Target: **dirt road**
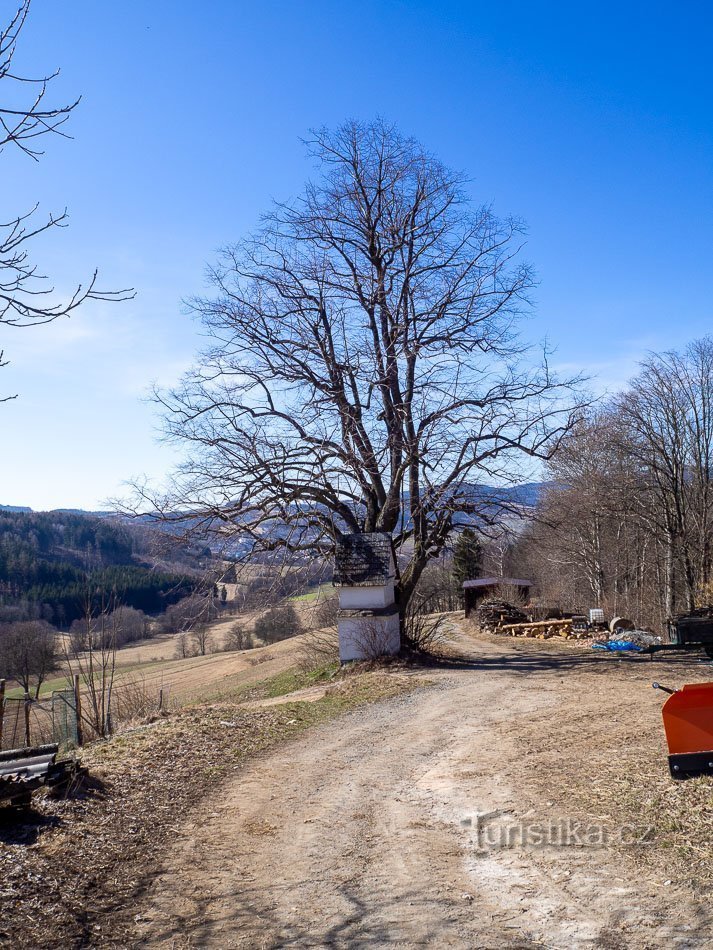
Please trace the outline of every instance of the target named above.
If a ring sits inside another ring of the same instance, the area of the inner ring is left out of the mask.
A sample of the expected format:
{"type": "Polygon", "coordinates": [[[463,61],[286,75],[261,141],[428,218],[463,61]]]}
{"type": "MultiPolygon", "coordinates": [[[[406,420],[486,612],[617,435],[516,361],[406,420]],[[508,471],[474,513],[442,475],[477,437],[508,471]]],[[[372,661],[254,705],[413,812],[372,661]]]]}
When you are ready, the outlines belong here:
{"type": "Polygon", "coordinates": [[[640,860],[649,843],[645,826],[620,829],[611,815],[595,809],[597,783],[627,765],[627,754],[641,734],[659,736],[658,704],[644,692],[652,671],[641,664],[620,664],[612,676],[611,657],[547,651],[544,646],[475,641],[458,629],[453,633],[461,660],[428,674],[432,685],[344,717],[250,765],[219,798],[185,819],[185,828],[137,914],[136,944],[172,947],[516,947],[701,947],[713,945],[713,932],[691,890],[671,879],[668,866],[640,860]]]}

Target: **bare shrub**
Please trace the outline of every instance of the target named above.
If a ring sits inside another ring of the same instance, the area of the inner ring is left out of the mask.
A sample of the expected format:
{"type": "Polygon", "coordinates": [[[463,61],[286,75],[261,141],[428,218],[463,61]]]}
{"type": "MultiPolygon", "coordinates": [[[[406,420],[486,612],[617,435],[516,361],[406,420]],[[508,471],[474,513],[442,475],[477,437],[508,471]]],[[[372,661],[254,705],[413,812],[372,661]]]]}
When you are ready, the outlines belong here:
{"type": "Polygon", "coordinates": [[[339,604],[338,596],[332,595],[317,601],[311,612],[311,622],[317,627],[336,627],[339,604]]]}
{"type": "Polygon", "coordinates": [[[339,643],[336,622],[333,626],[321,627],[308,631],[304,637],[300,646],[298,664],[303,670],[312,670],[339,661],[339,643]]]}
{"type": "Polygon", "coordinates": [[[444,642],[447,637],[447,624],[441,612],[434,611],[434,597],[417,594],[410,601],[402,621],[402,640],[404,645],[418,652],[429,654],[435,652],[438,645],[444,642]]]}
{"type": "Polygon", "coordinates": [[[217,602],[217,598],[210,594],[200,594],[196,593],[169,606],[161,617],[160,626],[162,632],[171,633],[190,632],[196,627],[210,622],[218,618],[220,612],[217,602]]]}
{"type": "Polygon", "coordinates": [[[91,590],[88,585],[84,606],[83,636],[70,637],[69,644],[65,644],[65,659],[70,675],[79,675],[86,694],[82,704],[82,718],[85,734],[91,733],[100,737],[111,735],[113,716],[113,692],[116,670],[117,632],[122,610],[113,596],[108,602],[102,602],[99,610],[95,609],[91,590]]]}
{"type": "Polygon", "coordinates": [[[224,641],[223,650],[227,652],[240,651],[251,649],[255,646],[252,633],[243,624],[238,622],[232,625],[224,641]]]}
{"type": "Polygon", "coordinates": [[[290,604],[282,606],[271,608],[255,621],[254,632],[266,644],[274,643],[296,635],[301,632],[301,624],[295,608],[290,604]]]}
{"type": "Polygon", "coordinates": [[[112,706],[113,729],[120,725],[124,725],[134,722],[142,722],[155,717],[165,710],[166,701],[165,694],[160,693],[156,686],[149,687],[142,677],[127,677],[115,685],[112,706]]]}
{"type": "Polygon", "coordinates": [[[364,659],[373,660],[391,654],[391,640],[392,634],[385,624],[375,621],[371,621],[360,625],[353,639],[364,659]]]}

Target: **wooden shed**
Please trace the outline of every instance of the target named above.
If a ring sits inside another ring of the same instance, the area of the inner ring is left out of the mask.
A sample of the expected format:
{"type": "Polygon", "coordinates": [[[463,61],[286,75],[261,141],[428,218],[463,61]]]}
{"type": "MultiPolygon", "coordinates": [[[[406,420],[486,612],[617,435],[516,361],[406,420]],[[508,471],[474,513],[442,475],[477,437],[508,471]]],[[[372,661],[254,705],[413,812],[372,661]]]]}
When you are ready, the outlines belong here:
{"type": "Polygon", "coordinates": [[[503,577],[489,577],[468,580],[463,583],[465,612],[467,618],[478,606],[484,600],[492,597],[495,591],[500,588],[513,588],[519,596],[528,599],[533,582],[526,579],[503,577]]]}

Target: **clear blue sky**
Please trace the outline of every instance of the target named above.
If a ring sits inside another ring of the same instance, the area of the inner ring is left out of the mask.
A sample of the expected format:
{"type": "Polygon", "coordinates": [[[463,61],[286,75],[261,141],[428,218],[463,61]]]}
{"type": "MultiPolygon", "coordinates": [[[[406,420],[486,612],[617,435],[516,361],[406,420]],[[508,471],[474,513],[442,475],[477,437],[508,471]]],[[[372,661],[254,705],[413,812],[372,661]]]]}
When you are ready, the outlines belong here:
{"type": "MultiPolygon", "coordinates": [[[[92,508],[121,490],[122,481],[142,473],[161,478],[173,462],[173,451],[156,443],[157,416],[141,398],[151,381],[174,381],[200,345],[199,329],[181,310],[181,299],[204,289],[203,273],[216,248],[245,234],[272,199],[293,196],[311,171],[299,140],[309,127],[383,115],[471,178],[474,199],[525,219],[530,227],[526,255],[539,271],[538,307],[527,333],[557,346],[557,363],[597,373],[599,389],[623,383],[645,350],[680,346],[712,329],[710,279],[713,243],[713,69],[710,51],[713,9],[709,3],[433,2],[362,0],[358,3],[150,0],[105,3],[94,0],[36,0],[17,60],[27,73],[62,67],[55,95],[84,98],[71,121],[72,141],[46,141],[47,154],[38,166],[20,156],[0,156],[0,217],[6,218],[39,200],[43,209],[70,208],[70,227],[37,248],[37,258],[61,289],[99,266],[107,287],[135,286],[136,300],[119,306],[91,305],[70,320],[33,330],[0,330],[0,343],[13,365],[0,373],[0,392],[19,391],[19,400],[0,406],[0,503],[92,508]]],[[[17,0],[0,0],[4,20],[17,0]]]]}

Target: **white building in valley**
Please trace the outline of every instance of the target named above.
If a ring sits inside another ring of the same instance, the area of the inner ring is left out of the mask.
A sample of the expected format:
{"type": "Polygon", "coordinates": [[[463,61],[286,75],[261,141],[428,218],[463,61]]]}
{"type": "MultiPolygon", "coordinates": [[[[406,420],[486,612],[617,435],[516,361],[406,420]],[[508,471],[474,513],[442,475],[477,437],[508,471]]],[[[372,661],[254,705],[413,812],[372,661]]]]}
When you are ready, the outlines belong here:
{"type": "Polygon", "coordinates": [[[397,653],[400,647],[400,633],[399,612],[395,600],[396,565],[391,536],[383,533],[345,535],[336,547],[333,584],[339,591],[338,631],[341,662],[369,659],[382,655],[397,653]]]}

